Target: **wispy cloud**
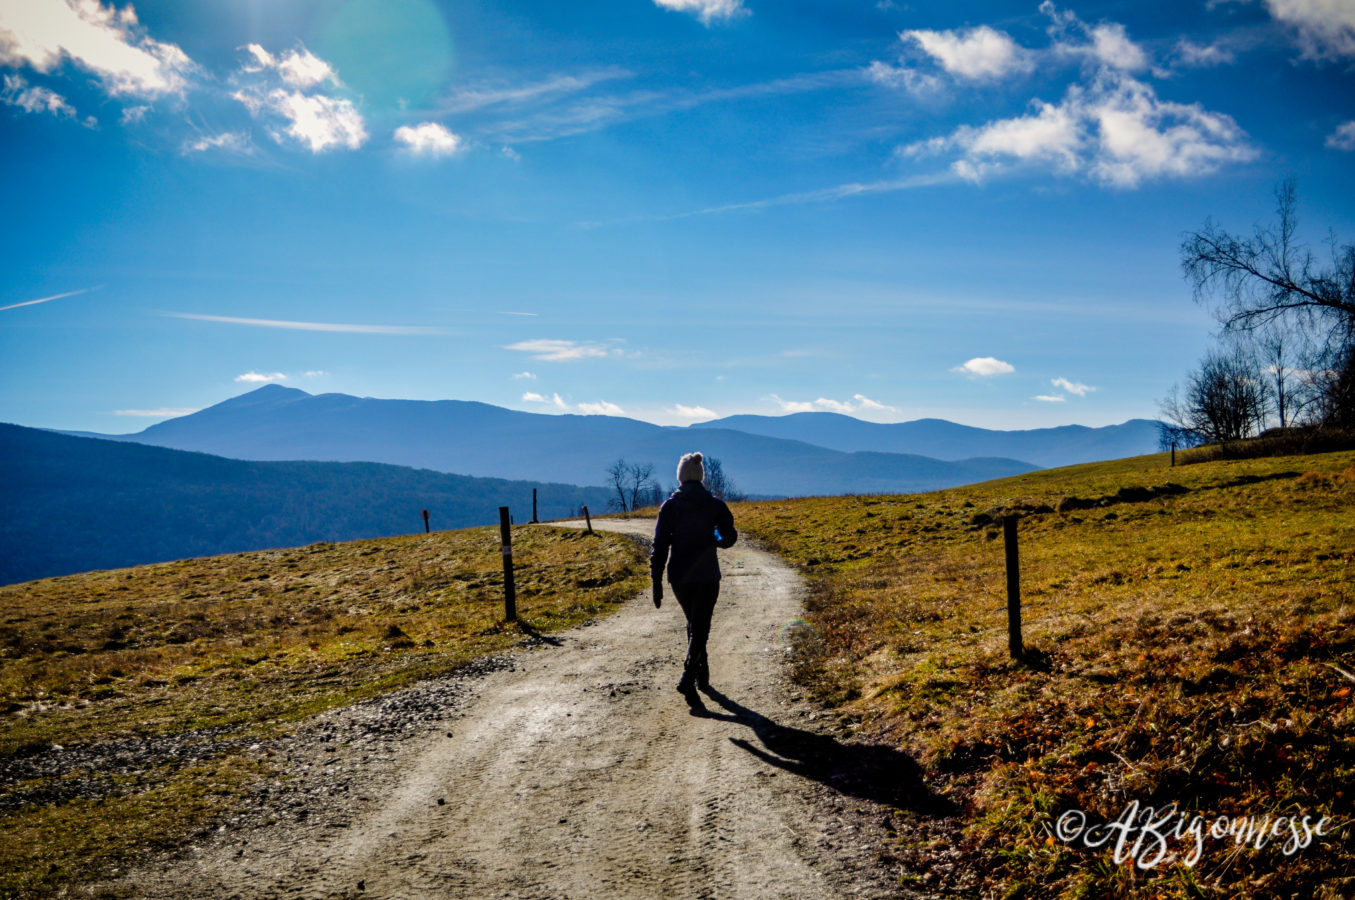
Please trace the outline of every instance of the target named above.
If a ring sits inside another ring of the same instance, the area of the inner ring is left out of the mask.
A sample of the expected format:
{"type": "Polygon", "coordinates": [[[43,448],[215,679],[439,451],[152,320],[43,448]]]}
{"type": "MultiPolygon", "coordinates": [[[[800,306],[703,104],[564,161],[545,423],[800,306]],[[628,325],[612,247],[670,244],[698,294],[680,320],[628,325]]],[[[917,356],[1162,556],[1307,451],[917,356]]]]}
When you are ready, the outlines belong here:
{"type": "Polygon", "coordinates": [[[247,155],[252,152],[252,145],[248,136],[242,132],[227,132],[212,136],[204,136],[184,142],[182,149],[184,153],[199,153],[211,150],[219,150],[247,155]]]}
{"type": "Polygon", "coordinates": [[[993,357],[977,357],[969,360],[960,366],[952,368],[951,372],[979,377],[988,377],[1013,373],[1016,369],[1011,364],[993,357]]]}
{"type": "Polygon", "coordinates": [[[864,183],[854,182],[810,191],[790,193],[756,200],[735,202],[676,213],[638,216],[618,220],[581,222],[580,227],[595,228],[644,222],[672,221],[702,216],[754,211],[784,206],[834,202],[848,199],[955,183],[963,180],[961,175],[953,171],[944,171],[938,173],[864,183]]]}
{"type": "Polygon", "coordinates": [[[156,409],[130,409],[114,410],[113,414],[118,416],[152,418],[172,418],[191,414],[200,411],[194,408],[160,408],[156,409]]]}
{"type": "Polygon", "coordinates": [[[49,302],[83,294],[93,290],[97,290],[98,287],[81,289],[17,303],[0,307],[0,312],[49,302]]]}
{"type": "Polygon", "coordinates": [[[304,331],[364,334],[433,336],[452,334],[448,329],[423,326],[399,326],[331,323],[277,320],[170,312],[163,314],[169,317],[199,321],[257,327],[304,331]]]}
{"type": "Polygon", "coordinates": [[[590,415],[625,416],[624,410],[616,404],[603,400],[595,403],[580,403],[577,405],[579,410],[585,414],[590,415]]]}
{"type": "Polygon", "coordinates": [[[1073,382],[1065,378],[1059,377],[1051,380],[1052,385],[1079,397],[1084,397],[1090,392],[1095,391],[1097,388],[1078,382],[1073,382]]]}
{"type": "Polygon", "coordinates": [[[511,377],[516,380],[536,380],[538,376],[529,371],[524,371],[519,373],[514,373],[511,377]]]}
{"type": "Polygon", "coordinates": [[[0,103],[20,108],[29,113],[49,113],[56,116],[73,118],[77,115],[75,108],[63,97],[50,89],[39,86],[30,87],[24,78],[16,74],[4,74],[3,79],[3,87],[0,91],[0,103]]]}
{"type": "Polygon", "coordinates": [[[559,393],[554,393],[551,397],[547,397],[539,393],[533,392],[527,392],[522,395],[522,401],[532,403],[549,404],[562,411],[569,411],[571,406],[563,399],[559,393]]]}
{"type": "Polygon", "coordinates": [[[800,401],[786,400],[775,394],[770,395],[772,400],[786,413],[826,411],[848,415],[865,410],[877,412],[895,412],[894,407],[886,405],[858,393],[853,395],[851,401],[840,401],[825,397],[821,397],[811,401],[800,401]]]}
{"type": "Polygon", "coordinates": [[[506,345],[505,349],[531,354],[536,359],[544,361],[572,361],[595,358],[604,358],[616,354],[617,350],[598,343],[551,339],[534,339],[506,345]]]}
{"type": "Polygon", "coordinates": [[[743,7],[742,0],[653,0],[656,5],[669,10],[694,14],[704,24],[709,27],[714,21],[729,21],[749,15],[749,11],[743,7]]]}
{"type": "Polygon", "coordinates": [[[718,414],[711,410],[702,406],[689,406],[678,403],[666,410],[671,414],[680,418],[694,420],[705,420],[717,418],[718,414]]]}
{"type": "Polygon", "coordinates": [[[233,380],[238,383],[266,384],[279,382],[287,380],[288,376],[283,373],[278,372],[272,373],[262,373],[252,371],[236,376],[233,380]]]}
{"type": "Polygon", "coordinates": [[[1042,402],[1053,403],[1061,403],[1066,402],[1066,396],[1062,395],[1035,395],[1032,399],[1042,402]]]}
{"type": "Polygon", "coordinates": [[[519,311],[500,311],[499,314],[504,315],[522,317],[539,317],[539,313],[519,311]]]}
{"type": "Polygon", "coordinates": [[[602,82],[631,77],[631,73],[624,69],[614,67],[573,75],[558,74],[541,81],[522,85],[479,85],[459,89],[438,105],[439,111],[452,114],[472,112],[490,107],[537,102],[583,92],[602,82]]]}
{"type": "Polygon", "coordinates": [[[1355,151],[1355,121],[1350,121],[1339,125],[1333,133],[1326,138],[1325,147],[1345,151],[1355,151]]]}

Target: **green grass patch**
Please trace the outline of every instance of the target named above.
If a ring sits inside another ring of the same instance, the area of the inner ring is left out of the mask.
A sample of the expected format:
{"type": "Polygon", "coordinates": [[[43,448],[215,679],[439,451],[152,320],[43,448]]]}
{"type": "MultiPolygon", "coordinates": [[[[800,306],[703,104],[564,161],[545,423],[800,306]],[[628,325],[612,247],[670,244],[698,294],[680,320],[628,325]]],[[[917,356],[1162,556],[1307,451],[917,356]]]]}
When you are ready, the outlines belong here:
{"type": "MultiPolygon", "coordinates": [[[[287,723],[458,669],[473,659],[517,646],[527,633],[563,630],[617,607],[647,585],[648,566],[637,544],[622,536],[532,525],[513,529],[518,623],[505,623],[498,530],[489,528],[232,555],[50,579],[0,588],[0,758],[8,759],[129,736],[154,736],[206,728],[223,729],[232,736],[263,736],[287,723]]],[[[142,772],[135,787],[112,792],[98,801],[13,803],[5,794],[41,795],[43,784],[7,785],[0,805],[0,895],[44,893],[156,843],[173,842],[219,813],[232,784],[251,776],[245,758],[230,756],[188,769],[142,772]]]]}
{"type": "MultiPolygon", "coordinates": [[[[1165,455],[1059,469],[924,495],[814,499],[741,504],[734,510],[741,527],[805,569],[809,582],[808,617],[817,634],[796,658],[796,678],[869,734],[907,750],[924,765],[935,786],[964,808],[963,867],[979,879],[951,885],[963,895],[1069,897],[1341,897],[1355,895],[1355,839],[1351,832],[1355,721],[1351,706],[1355,657],[1355,452],[1168,467],[1165,455]],[[1132,801],[1206,816],[1326,815],[1339,824],[1336,833],[1287,856],[1276,843],[1260,851],[1210,839],[1193,869],[1173,860],[1146,871],[1052,836],[1052,825],[1065,810],[1081,810],[1093,823],[1115,820],[1132,801]],[[1019,513],[1026,662],[1008,659],[1002,517],[1019,513]]],[[[889,851],[927,867],[926,828],[900,839],[889,851]]]]}

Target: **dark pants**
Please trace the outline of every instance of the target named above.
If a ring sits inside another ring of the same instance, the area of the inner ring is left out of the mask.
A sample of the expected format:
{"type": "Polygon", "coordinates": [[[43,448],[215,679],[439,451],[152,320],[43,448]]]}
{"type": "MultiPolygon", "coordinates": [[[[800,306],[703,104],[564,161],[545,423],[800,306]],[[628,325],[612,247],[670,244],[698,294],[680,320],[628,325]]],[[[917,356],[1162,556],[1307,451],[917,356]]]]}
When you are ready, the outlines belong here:
{"type": "Polygon", "coordinates": [[[684,666],[684,681],[694,681],[703,686],[709,683],[709,667],[707,655],[707,645],[714,608],[719,595],[720,581],[673,584],[672,589],[687,621],[688,650],[684,666]]]}

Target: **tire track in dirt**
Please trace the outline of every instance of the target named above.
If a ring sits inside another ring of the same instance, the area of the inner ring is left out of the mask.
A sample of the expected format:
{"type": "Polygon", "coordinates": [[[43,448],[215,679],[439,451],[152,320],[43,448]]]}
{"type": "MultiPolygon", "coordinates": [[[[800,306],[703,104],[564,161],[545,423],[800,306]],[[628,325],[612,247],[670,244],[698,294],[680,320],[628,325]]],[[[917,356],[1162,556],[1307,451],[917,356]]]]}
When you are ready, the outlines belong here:
{"type": "MultiPolygon", "coordinates": [[[[210,841],[155,872],[139,872],[126,879],[146,896],[311,898],[368,897],[580,898],[585,897],[815,898],[839,896],[908,896],[849,817],[826,813],[821,794],[849,775],[841,760],[825,765],[795,748],[846,752],[834,739],[795,727],[811,708],[791,701],[777,632],[800,613],[800,582],[786,564],[745,542],[720,555],[725,576],[710,638],[712,691],[691,707],[675,690],[685,643],[682,613],[673,600],[655,612],[647,595],[636,598],[615,615],[545,642],[515,657],[513,668],[489,673],[454,727],[406,743],[396,775],[327,827],[276,825],[251,833],[247,848],[229,840],[210,841]]],[[[645,537],[653,522],[605,520],[594,525],[645,537]]],[[[874,808],[874,789],[852,793],[853,802],[874,808]]]]}

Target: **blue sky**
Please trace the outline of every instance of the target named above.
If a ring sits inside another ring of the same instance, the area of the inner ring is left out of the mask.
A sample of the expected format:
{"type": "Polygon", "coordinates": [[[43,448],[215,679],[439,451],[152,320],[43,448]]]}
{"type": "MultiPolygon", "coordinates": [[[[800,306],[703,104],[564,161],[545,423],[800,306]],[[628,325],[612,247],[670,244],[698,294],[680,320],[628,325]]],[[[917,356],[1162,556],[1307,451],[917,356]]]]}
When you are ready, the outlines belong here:
{"type": "Polygon", "coordinates": [[[0,256],[0,422],[110,432],[132,431],[268,383],[378,397],[476,400],[529,411],[621,414],[668,425],[739,413],[835,410],[883,422],[934,416],[1000,429],[1145,418],[1208,346],[1214,325],[1179,274],[1179,241],[1208,218],[1242,232],[1268,217],[1279,180],[1297,178],[1305,238],[1355,232],[1355,3],[1350,0],[934,3],[862,0],[616,0],[572,4],[500,0],[142,0],[0,0],[0,181],[8,213],[0,256]]]}

